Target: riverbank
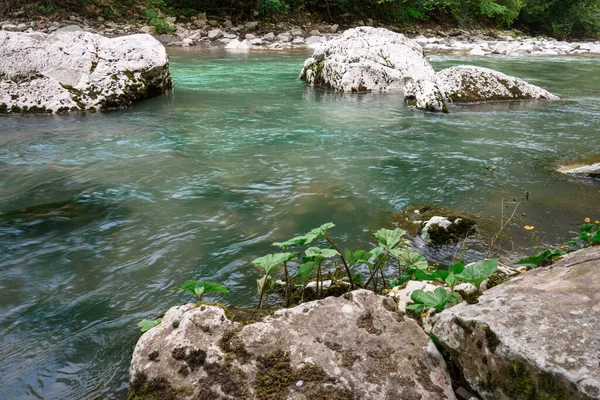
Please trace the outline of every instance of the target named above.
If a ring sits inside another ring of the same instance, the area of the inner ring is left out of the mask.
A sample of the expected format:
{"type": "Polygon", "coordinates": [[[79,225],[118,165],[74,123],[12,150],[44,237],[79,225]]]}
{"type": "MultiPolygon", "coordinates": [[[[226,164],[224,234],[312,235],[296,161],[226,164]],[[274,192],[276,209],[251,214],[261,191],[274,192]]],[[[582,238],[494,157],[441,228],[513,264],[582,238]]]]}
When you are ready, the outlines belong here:
{"type": "MultiPolygon", "coordinates": [[[[103,17],[92,19],[72,15],[65,19],[54,19],[47,17],[6,19],[0,22],[2,30],[11,31],[51,33],[57,31],[70,31],[83,30],[108,36],[116,36],[140,33],[151,33],[165,45],[187,47],[205,44],[225,47],[234,50],[248,51],[253,50],[282,50],[294,48],[315,48],[321,43],[338,36],[345,30],[356,25],[343,26],[321,22],[315,23],[306,20],[301,26],[283,22],[274,23],[255,21],[234,25],[230,19],[207,19],[206,14],[199,14],[186,21],[178,21],[173,17],[166,17],[164,21],[166,25],[160,28],[166,33],[158,34],[157,27],[135,20],[120,23],[105,21],[103,17]]],[[[394,31],[399,31],[416,40],[426,52],[453,52],[479,56],[497,55],[522,57],[533,56],[571,56],[600,54],[600,41],[583,41],[577,42],[561,41],[548,37],[530,37],[519,31],[446,29],[436,28],[409,29],[403,30],[393,26],[383,26],[394,31]]],[[[357,21],[357,25],[382,26],[373,20],[357,21]]]]}

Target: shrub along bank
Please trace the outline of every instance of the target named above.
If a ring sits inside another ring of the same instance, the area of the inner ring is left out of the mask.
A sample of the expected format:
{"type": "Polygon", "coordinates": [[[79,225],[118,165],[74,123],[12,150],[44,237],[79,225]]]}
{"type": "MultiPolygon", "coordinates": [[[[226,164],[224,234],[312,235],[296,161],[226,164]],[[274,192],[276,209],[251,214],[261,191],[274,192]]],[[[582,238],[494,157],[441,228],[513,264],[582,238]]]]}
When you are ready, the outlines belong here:
{"type": "Polygon", "coordinates": [[[351,25],[370,19],[407,28],[414,24],[426,23],[469,28],[477,27],[492,28],[518,28],[533,34],[545,34],[561,38],[598,38],[600,34],[600,0],[313,0],[92,0],[41,0],[34,2],[23,0],[0,0],[0,16],[15,12],[23,12],[27,14],[50,14],[60,12],[68,12],[102,16],[107,19],[116,19],[136,17],[147,18],[158,13],[169,15],[190,17],[204,11],[211,17],[227,15],[238,21],[256,19],[281,20],[293,20],[306,17],[307,13],[312,17],[326,21],[351,25]]]}

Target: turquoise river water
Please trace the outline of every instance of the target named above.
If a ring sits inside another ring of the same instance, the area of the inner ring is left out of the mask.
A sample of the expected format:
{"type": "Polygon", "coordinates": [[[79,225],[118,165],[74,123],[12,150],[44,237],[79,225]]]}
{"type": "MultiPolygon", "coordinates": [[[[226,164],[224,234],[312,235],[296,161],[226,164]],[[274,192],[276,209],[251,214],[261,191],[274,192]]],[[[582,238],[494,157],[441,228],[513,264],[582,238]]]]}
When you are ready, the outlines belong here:
{"type": "Polygon", "coordinates": [[[575,179],[553,171],[560,164],[597,156],[600,152],[600,66],[598,58],[508,59],[431,56],[436,69],[465,62],[490,67],[534,82],[565,98],[561,101],[451,107],[451,115],[437,115],[408,109],[398,94],[339,95],[308,88],[297,77],[307,52],[226,54],[221,51],[183,52],[171,53],[171,68],[176,88],[172,94],[140,103],[131,109],[103,114],[52,116],[0,116],[0,399],[117,399],[126,397],[129,359],[139,333],[136,323],[192,298],[168,290],[189,279],[200,278],[227,284],[233,293],[211,299],[242,306],[254,304],[257,273],[249,261],[272,250],[269,243],[302,233],[329,220],[338,225],[332,232],[344,248],[371,247],[371,231],[388,225],[394,213],[410,205],[435,204],[467,212],[498,224],[502,198],[518,197],[527,189],[532,195],[522,206],[510,231],[516,252],[531,252],[535,243],[552,244],[571,237],[584,217],[600,219],[600,181],[575,179]],[[522,231],[525,224],[535,226],[536,239],[522,231]],[[493,168],[503,188],[484,167],[493,168]]]}

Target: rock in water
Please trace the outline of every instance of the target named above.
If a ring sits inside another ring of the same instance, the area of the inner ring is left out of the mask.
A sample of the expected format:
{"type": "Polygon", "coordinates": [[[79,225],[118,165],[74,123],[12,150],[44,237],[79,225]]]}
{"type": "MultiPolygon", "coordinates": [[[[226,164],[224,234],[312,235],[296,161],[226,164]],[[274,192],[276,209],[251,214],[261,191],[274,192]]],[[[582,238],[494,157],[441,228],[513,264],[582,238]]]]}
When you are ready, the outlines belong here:
{"type": "Polygon", "coordinates": [[[345,31],[343,35],[324,44],[317,48],[311,57],[305,61],[300,77],[312,86],[323,87],[336,91],[355,92],[402,90],[406,80],[410,78],[416,80],[425,79],[434,80],[434,70],[424,55],[423,50],[417,42],[402,35],[385,29],[368,27],[359,27],[345,31]]]}
{"type": "Polygon", "coordinates": [[[221,307],[186,305],[169,309],[159,326],[152,328],[141,337],[135,348],[131,365],[131,398],[156,398],[283,399],[413,399],[455,399],[444,360],[430,339],[414,321],[399,315],[395,301],[365,290],[358,290],[338,298],[332,297],[281,310],[262,321],[245,326],[229,320],[221,307]]]}
{"type": "Polygon", "coordinates": [[[81,110],[104,110],[129,106],[136,101],[162,94],[172,86],[167,54],[164,47],[150,35],[144,34],[125,36],[111,39],[87,32],[64,32],[47,35],[40,33],[17,33],[0,31],[0,113],[57,113],[81,110]]]}
{"type": "Polygon", "coordinates": [[[410,106],[414,106],[418,109],[436,112],[441,112],[448,113],[448,109],[443,94],[435,83],[429,80],[421,80],[417,81],[411,80],[405,85],[404,94],[405,98],[410,106]]]}
{"type": "Polygon", "coordinates": [[[559,169],[559,173],[560,172],[567,174],[592,177],[600,178],[600,163],[593,164],[580,166],[570,166],[564,167],[559,169]]]}
{"type": "Polygon", "coordinates": [[[432,332],[458,362],[468,383],[485,399],[600,399],[600,273],[600,245],[570,254],[550,267],[533,270],[501,285],[493,287],[478,298],[479,303],[472,305],[462,303],[439,314],[432,332]]]}
{"type": "Polygon", "coordinates": [[[528,83],[520,79],[487,68],[472,66],[457,66],[442,70],[436,74],[435,81],[448,100],[457,103],[463,103],[487,101],[512,100],[537,99],[558,100],[558,97],[539,87],[528,83]]]}

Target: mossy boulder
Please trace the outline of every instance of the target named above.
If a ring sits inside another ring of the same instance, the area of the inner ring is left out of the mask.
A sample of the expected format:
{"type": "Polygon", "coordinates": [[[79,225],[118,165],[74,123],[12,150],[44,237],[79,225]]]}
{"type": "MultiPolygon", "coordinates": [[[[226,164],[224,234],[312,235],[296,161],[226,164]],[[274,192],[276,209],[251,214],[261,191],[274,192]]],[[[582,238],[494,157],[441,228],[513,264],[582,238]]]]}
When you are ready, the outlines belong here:
{"type": "Polygon", "coordinates": [[[245,325],[230,320],[221,306],[187,305],[171,308],[165,315],[161,324],[142,335],[135,348],[130,369],[131,385],[130,399],[280,399],[333,400],[401,398],[440,399],[454,399],[450,378],[443,359],[430,339],[415,322],[401,315],[392,300],[365,290],[358,290],[337,298],[332,297],[277,311],[261,321],[245,325]]]}
{"type": "Polygon", "coordinates": [[[528,83],[521,79],[506,75],[500,72],[487,68],[465,65],[467,66],[457,66],[441,70],[435,76],[435,81],[448,101],[456,103],[467,103],[491,101],[524,100],[558,100],[559,97],[537,86],[528,83]]]}
{"type": "Polygon", "coordinates": [[[130,106],[134,102],[159,95],[170,89],[172,85],[167,54],[163,45],[151,36],[142,34],[111,38],[82,31],[72,32],[57,32],[50,34],[0,31],[0,114],[12,113],[47,114],[77,111],[96,111],[130,106]]]}
{"type": "Polygon", "coordinates": [[[561,399],[600,399],[600,305],[600,247],[596,246],[570,254],[550,267],[533,270],[485,291],[476,304],[461,303],[436,315],[433,333],[461,369],[467,382],[484,399],[561,399]]]}

